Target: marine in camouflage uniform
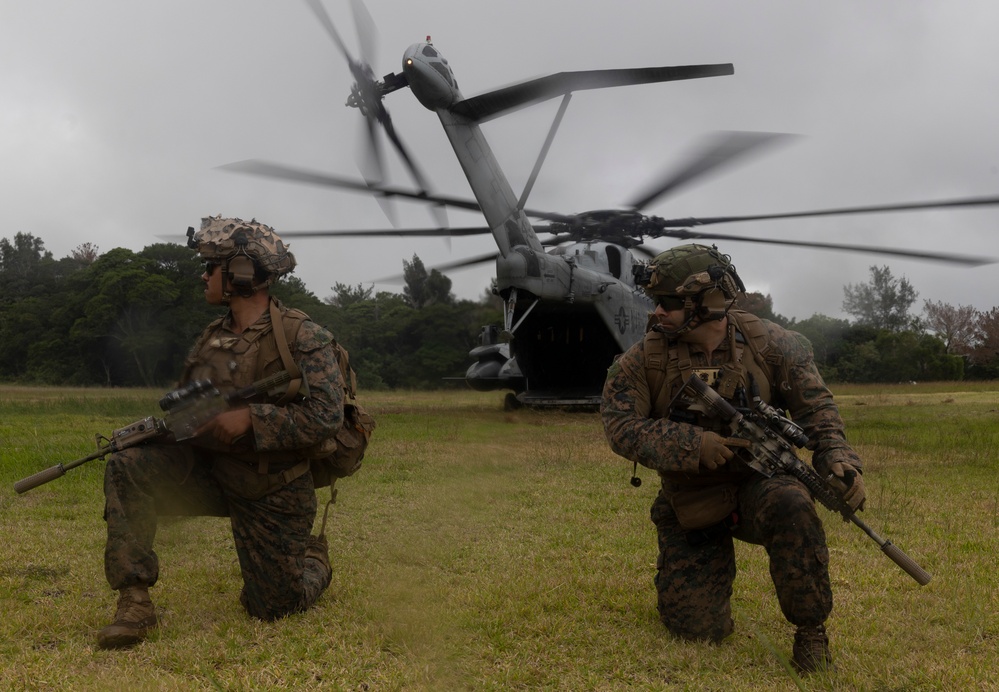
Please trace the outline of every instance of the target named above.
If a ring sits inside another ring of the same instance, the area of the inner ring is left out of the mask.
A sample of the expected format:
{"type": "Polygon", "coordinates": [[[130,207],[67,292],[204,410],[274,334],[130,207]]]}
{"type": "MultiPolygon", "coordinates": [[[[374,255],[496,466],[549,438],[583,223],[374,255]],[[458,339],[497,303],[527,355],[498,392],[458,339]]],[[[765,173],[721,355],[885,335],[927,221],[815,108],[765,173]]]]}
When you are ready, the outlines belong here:
{"type": "Polygon", "coordinates": [[[240,601],[250,616],[269,621],[312,606],[332,580],[325,537],[310,535],[318,504],[308,463],[313,451],[339,430],[343,417],[343,382],[329,333],[298,310],[289,310],[268,295],[267,287],[279,276],[294,269],[295,259],[271,228],[253,221],[209,217],[188,243],[206,260],[205,283],[208,303],[230,305],[228,314],[208,325],[188,357],[179,385],[208,378],[224,395],[291,366],[300,370],[286,392],[253,397],[246,405],[223,413],[201,428],[190,442],[148,444],[124,450],[109,457],[105,475],[107,538],[104,569],[110,586],[120,593],[115,621],[97,634],[101,648],[121,648],[141,641],[157,621],[148,590],[159,578],[159,561],[153,547],[158,515],[229,516],[243,580],[240,601]]]}
{"type": "Polygon", "coordinates": [[[656,584],[660,617],[671,633],[686,639],[719,642],[734,631],[730,602],[736,569],[733,538],[764,546],[770,559],[770,573],[783,614],[797,628],[792,660],[805,673],[832,665],[824,623],[833,608],[825,533],[808,490],[789,474],[766,478],[733,461],[735,442],[724,438],[723,424],[699,413],[673,411],[671,402],[690,374],[697,373],[735,405],[745,407],[753,393],[788,414],[811,439],[812,464],[824,478],[833,473],[833,486],[857,509],[864,499],[860,460],[845,440],[844,427],[833,398],[814,365],[810,345],[802,336],[732,307],[743,286],[729,258],[712,247],[687,244],[661,254],[648,265],[646,277],[635,276],[657,303],[646,338],[632,347],[609,368],[600,412],[610,446],[619,455],[658,472],[662,485],[650,513],[659,533],[656,584]]]}

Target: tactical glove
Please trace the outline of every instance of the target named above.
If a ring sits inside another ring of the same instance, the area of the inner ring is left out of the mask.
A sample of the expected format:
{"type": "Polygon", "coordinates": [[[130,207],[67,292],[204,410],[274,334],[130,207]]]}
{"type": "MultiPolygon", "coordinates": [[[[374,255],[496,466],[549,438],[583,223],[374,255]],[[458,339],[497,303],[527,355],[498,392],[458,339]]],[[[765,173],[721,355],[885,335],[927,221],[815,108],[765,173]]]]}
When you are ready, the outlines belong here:
{"type": "Polygon", "coordinates": [[[829,465],[830,475],[826,478],[827,482],[840,496],[843,501],[855,512],[863,509],[866,497],[864,485],[861,472],[849,463],[843,462],[835,462],[829,465]]]}
{"type": "Polygon", "coordinates": [[[701,441],[699,453],[699,462],[701,471],[714,471],[720,466],[724,466],[733,456],[735,452],[725,445],[729,440],[711,431],[704,431],[701,436],[701,441]]]}

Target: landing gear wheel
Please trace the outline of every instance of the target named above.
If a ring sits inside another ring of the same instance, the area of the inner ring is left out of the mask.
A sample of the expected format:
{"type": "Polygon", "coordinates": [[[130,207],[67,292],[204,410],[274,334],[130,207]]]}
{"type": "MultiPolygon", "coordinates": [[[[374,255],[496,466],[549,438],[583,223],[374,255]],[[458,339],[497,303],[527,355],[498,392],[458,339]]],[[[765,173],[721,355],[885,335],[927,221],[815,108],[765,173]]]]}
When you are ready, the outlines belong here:
{"type": "Polygon", "coordinates": [[[522,403],[518,400],[515,394],[509,391],[505,396],[504,401],[504,411],[512,411],[520,409],[522,407],[522,403]]]}

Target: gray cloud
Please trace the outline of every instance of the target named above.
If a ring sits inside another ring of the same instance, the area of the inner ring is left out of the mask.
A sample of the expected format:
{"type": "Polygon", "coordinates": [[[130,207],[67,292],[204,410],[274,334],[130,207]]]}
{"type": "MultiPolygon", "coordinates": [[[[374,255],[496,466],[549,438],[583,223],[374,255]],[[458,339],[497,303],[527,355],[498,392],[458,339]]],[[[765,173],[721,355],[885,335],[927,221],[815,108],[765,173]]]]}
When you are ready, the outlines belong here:
{"type": "MultiPolygon", "coordinates": [[[[993,38],[999,7],[984,1],[799,3],[793,2],[541,2],[468,3],[367,1],[380,30],[377,74],[398,70],[404,48],[430,35],[453,67],[466,97],[532,77],[566,70],[734,62],[735,76],[576,94],[529,204],[563,213],[619,205],[653,175],[678,162],[696,138],[717,129],[775,131],[804,135],[799,140],[682,191],[646,211],[670,217],[761,213],[994,194],[999,180],[999,51],[993,38]]],[[[83,242],[139,249],[215,213],[259,218],[281,229],[380,228],[388,224],[375,202],[359,194],[302,187],[219,172],[218,165],[254,157],[354,176],[361,117],[343,106],[351,81],[339,54],[304,3],[227,0],[157,3],[41,1],[0,6],[0,168],[2,237],[30,231],[61,257],[83,242]]],[[[780,249],[733,242],[718,245],[732,255],[749,288],[771,292],[778,312],[803,319],[814,312],[839,315],[844,284],[867,281],[869,265],[889,264],[894,274],[907,277],[924,298],[987,309],[999,303],[996,267],[969,269],[867,255],[780,249]]],[[[717,226],[725,233],[999,255],[998,210],[929,212],[717,226]]],[[[489,237],[451,240],[294,241],[299,276],[321,297],[336,281],[354,284],[401,271],[401,261],[417,253],[428,266],[493,249],[489,237]]],[[[436,118],[403,90],[385,100],[399,131],[439,192],[471,197],[436,118]]],[[[484,129],[516,190],[524,184],[557,106],[553,101],[489,123],[484,129]]],[[[491,267],[452,273],[458,295],[476,298],[488,284],[491,267]]],[[[433,221],[426,208],[398,202],[399,225],[426,226],[433,221]]],[[[346,2],[326,5],[348,43],[358,45],[346,2]]],[[[480,222],[474,214],[449,213],[455,226],[480,222]]],[[[402,167],[391,165],[393,184],[409,182],[402,167]]]]}

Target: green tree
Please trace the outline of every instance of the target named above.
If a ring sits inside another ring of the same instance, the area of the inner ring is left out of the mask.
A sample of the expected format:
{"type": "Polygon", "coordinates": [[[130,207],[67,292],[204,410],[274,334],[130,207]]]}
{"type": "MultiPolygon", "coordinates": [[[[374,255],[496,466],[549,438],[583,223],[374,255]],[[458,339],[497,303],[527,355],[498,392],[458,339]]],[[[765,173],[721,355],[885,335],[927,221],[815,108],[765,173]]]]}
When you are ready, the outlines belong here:
{"type": "Polygon", "coordinates": [[[854,326],[845,332],[839,356],[829,379],[833,381],[865,383],[956,380],[963,379],[965,370],[963,357],[947,354],[944,342],[936,336],[909,330],[903,331],[875,330],[869,327],[854,326]]]}
{"type": "Polygon", "coordinates": [[[792,328],[809,339],[813,347],[814,359],[824,378],[832,381],[836,379],[835,365],[841,353],[844,343],[844,336],[851,326],[847,320],[834,318],[816,313],[807,319],[793,324],[792,328]]]}
{"type": "Polygon", "coordinates": [[[49,288],[46,284],[53,279],[55,263],[52,253],[44,249],[44,242],[31,234],[18,232],[12,242],[5,238],[0,239],[0,300],[12,301],[25,296],[47,293],[49,288]]]}
{"type": "Polygon", "coordinates": [[[349,351],[352,365],[357,374],[359,388],[393,388],[401,385],[410,367],[408,361],[412,355],[402,345],[404,341],[401,335],[408,325],[415,310],[407,304],[401,295],[380,291],[370,300],[354,302],[342,307],[333,306],[329,321],[323,325],[330,329],[337,341],[349,351]]]}
{"type": "Polygon", "coordinates": [[[836,364],[834,381],[856,383],[879,382],[880,355],[873,340],[859,343],[845,342],[839,359],[836,364]]]}
{"type": "Polygon", "coordinates": [[[360,282],[355,286],[352,286],[338,282],[333,287],[334,294],[325,300],[328,304],[342,308],[354,304],[366,301],[371,299],[373,294],[373,287],[364,288],[360,282]]]}
{"type": "Polygon", "coordinates": [[[119,247],[101,256],[82,273],[81,304],[70,332],[72,339],[84,348],[87,355],[84,368],[104,384],[158,386],[172,382],[178,375],[185,355],[195,337],[220,311],[204,302],[204,286],[198,278],[202,271],[201,265],[189,250],[176,245],[158,244],[146,248],[139,254],[119,247]]]}
{"type": "Polygon", "coordinates": [[[288,306],[300,309],[310,314],[312,310],[325,304],[315,294],[310,291],[299,277],[286,275],[272,285],[269,290],[270,294],[288,306]]]}
{"type": "Polygon", "coordinates": [[[898,280],[893,276],[888,266],[870,266],[871,281],[864,284],[848,285],[844,287],[843,311],[856,317],[859,324],[892,331],[902,331],[913,323],[908,311],[919,295],[904,276],[898,280]]]}
{"type": "Polygon", "coordinates": [[[78,347],[67,339],[74,307],[78,305],[78,291],[70,284],[84,265],[70,258],[55,261],[41,239],[25,233],[18,233],[12,242],[6,239],[0,240],[0,378],[8,380],[73,383],[79,368],[78,347]]]}
{"type": "Polygon", "coordinates": [[[411,262],[403,261],[405,286],[403,292],[404,297],[410,306],[419,309],[432,304],[451,304],[455,301],[451,291],[452,283],[450,279],[435,269],[428,273],[423,263],[415,253],[411,262]]]}
{"type": "Polygon", "coordinates": [[[909,331],[895,332],[885,330],[880,333],[874,344],[878,354],[877,381],[892,382],[960,380],[964,374],[964,362],[961,357],[948,354],[944,342],[936,336],[909,331]]]}
{"type": "Polygon", "coordinates": [[[759,292],[749,292],[741,295],[737,300],[736,307],[751,313],[761,318],[772,321],[782,326],[788,326],[792,322],[787,318],[774,312],[773,307],[773,300],[770,294],[765,295],[759,292]]]}
{"type": "MultiPolygon", "coordinates": [[[[137,253],[118,247],[100,256],[93,245],[81,244],[70,257],[55,261],[39,240],[24,234],[0,244],[0,283],[20,288],[0,297],[0,375],[1,379],[50,383],[167,386],[177,377],[194,338],[225,310],[204,301],[203,268],[196,254],[180,244],[154,244],[137,253]]],[[[302,309],[331,332],[349,351],[361,388],[433,388],[445,385],[445,378],[462,377],[481,325],[502,321],[502,310],[492,293],[479,302],[453,300],[450,279],[437,272],[426,273],[415,255],[412,264],[420,309],[411,304],[409,296],[337,285],[335,297],[321,302],[297,277],[286,277],[272,286],[272,293],[289,306],[302,309]]]]}

